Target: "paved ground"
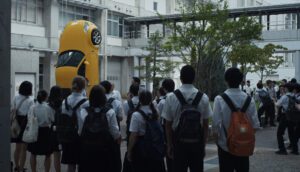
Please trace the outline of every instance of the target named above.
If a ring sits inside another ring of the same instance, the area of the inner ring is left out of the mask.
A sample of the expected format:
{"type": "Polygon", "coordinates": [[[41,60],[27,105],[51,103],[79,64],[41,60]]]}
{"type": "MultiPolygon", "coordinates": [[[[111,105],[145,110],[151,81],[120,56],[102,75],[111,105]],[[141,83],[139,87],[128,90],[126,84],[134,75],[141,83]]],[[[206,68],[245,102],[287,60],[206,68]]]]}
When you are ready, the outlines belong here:
{"type": "MultiPolygon", "coordinates": [[[[253,172],[300,172],[300,156],[290,155],[292,154],[286,155],[277,155],[274,153],[277,149],[276,132],[276,128],[274,127],[272,128],[266,128],[257,132],[256,137],[256,147],[254,155],[250,158],[250,171],[253,172]]],[[[217,149],[214,143],[209,143],[207,146],[206,152],[205,165],[204,163],[205,172],[218,172],[218,164],[217,149]]],[[[39,159],[38,166],[39,172],[43,172],[43,158],[39,156],[38,161],[39,159]]],[[[124,142],[121,147],[122,151],[122,158],[126,150],[126,146],[124,142]]],[[[28,158],[26,165],[27,168],[30,168],[29,161],[29,153],[28,158]]],[[[66,172],[66,168],[63,164],[62,168],[62,172],[66,172]]],[[[54,172],[53,166],[50,172],[54,172]]],[[[14,148],[14,145],[12,145],[12,153],[14,148]]]]}

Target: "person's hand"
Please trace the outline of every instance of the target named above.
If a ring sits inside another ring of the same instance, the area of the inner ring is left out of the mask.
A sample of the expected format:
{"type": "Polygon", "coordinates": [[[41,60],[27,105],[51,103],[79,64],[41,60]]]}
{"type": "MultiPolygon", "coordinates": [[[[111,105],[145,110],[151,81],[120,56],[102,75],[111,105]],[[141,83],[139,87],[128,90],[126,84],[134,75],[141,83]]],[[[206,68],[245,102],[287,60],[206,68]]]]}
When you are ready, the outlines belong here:
{"type": "Polygon", "coordinates": [[[296,104],[295,106],[300,112],[300,104],[296,104]]]}
{"type": "Polygon", "coordinates": [[[129,150],[129,152],[127,152],[127,160],[130,162],[132,162],[132,154],[129,150]]]}
{"type": "Polygon", "coordinates": [[[171,146],[167,146],[167,156],[171,159],[173,159],[173,147],[171,146]]]}

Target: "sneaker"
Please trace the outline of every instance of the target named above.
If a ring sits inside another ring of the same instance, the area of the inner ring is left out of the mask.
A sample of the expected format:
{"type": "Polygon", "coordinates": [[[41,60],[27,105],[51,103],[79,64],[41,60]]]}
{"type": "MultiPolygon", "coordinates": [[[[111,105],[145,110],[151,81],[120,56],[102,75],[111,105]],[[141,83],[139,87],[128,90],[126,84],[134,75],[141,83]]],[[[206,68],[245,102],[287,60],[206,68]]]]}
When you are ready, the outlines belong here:
{"type": "Polygon", "coordinates": [[[297,151],[291,151],[290,153],[294,155],[299,155],[299,152],[297,151]]]}
{"type": "Polygon", "coordinates": [[[276,154],[281,155],[287,155],[288,154],[287,151],[283,150],[279,150],[275,152],[276,154]]]}

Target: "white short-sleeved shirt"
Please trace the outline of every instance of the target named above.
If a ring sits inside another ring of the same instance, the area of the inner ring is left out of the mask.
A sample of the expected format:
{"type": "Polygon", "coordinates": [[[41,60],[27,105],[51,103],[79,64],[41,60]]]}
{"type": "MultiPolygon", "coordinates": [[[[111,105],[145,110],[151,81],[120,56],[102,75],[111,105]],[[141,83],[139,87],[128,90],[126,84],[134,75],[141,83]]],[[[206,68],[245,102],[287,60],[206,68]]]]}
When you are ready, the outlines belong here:
{"type": "MultiPolygon", "coordinates": [[[[135,108],[138,106],[139,102],[139,97],[137,96],[135,96],[131,98],[133,104],[135,108]]],[[[124,109],[124,113],[127,117],[129,109],[128,101],[125,101],[123,105],[124,109]]]]}
{"type": "MultiPolygon", "coordinates": [[[[164,106],[162,114],[162,118],[166,119],[168,121],[173,121],[172,125],[172,129],[175,130],[177,127],[179,123],[181,111],[181,106],[179,101],[174,93],[171,93],[171,94],[167,96],[164,106]]],[[[200,122],[202,123],[204,119],[208,119],[212,114],[212,110],[209,103],[209,99],[207,95],[203,94],[202,98],[199,103],[197,108],[200,112],[202,116],[200,122]]],[[[192,103],[192,102],[197,94],[198,93],[198,89],[197,89],[191,84],[183,84],[179,89],[187,102],[188,103],[192,103]]]]}
{"type": "MultiPolygon", "coordinates": [[[[108,123],[110,133],[114,139],[118,139],[119,138],[121,134],[120,135],[119,127],[117,121],[116,115],[113,109],[110,109],[106,114],[106,116],[108,123]]],[[[80,114],[80,118],[83,122],[84,121],[88,114],[87,110],[84,107],[83,109],[81,109],[80,114]]],[[[96,111],[100,112],[101,108],[95,108],[95,112],[96,111]]],[[[81,134],[82,127],[79,132],[81,134]]],[[[89,103],[87,103],[88,105],[89,107],[89,103]]]]}
{"type": "Polygon", "coordinates": [[[120,101],[121,102],[122,102],[122,98],[120,92],[116,90],[113,90],[112,93],[112,97],[120,101]]]}
{"type": "Polygon", "coordinates": [[[24,101],[20,107],[19,107],[18,111],[18,115],[22,116],[26,116],[27,115],[29,110],[32,105],[34,105],[34,100],[32,98],[23,96],[24,95],[16,95],[18,96],[14,96],[16,97],[14,98],[12,107],[15,108],[17,108],[23,100],[24,100],[24,101]]]}
{"type": "MultiPolygon", "coordinates": [[[[228,151],[227,143],[227,139],[225,135],[224,128],[227,130],[228,129],[230,124],[232,111],[231,110],[225,101],[221,96],[217,96],[215,99],[214,103],[213,116],[212,120],[213,124],[213,128],[214,132],[218,134],[218,138],[217,143],[224,151],[228,151]]],[[[245,102],[248,95],[244,92],[239,89],[228,89],[224,92],[229,96],[236,108],[242,108],[245,102]]],[[[252,100],[246,112],[246,114],[251,123],[253,127],[253,128],[258,129],[260,125],[257,115],[256,104],[255,106],[255,102],[252,98],[252,100]]]]}
{"type": "MultiPolygon", "coordinates": [[[[78,103],[83,99],[88,99],[80,93],[76,93],[72,92],[71,95],[70,95],[67,97],[68,105],[72,107],[71,108],[75,107],[77,104],[78,103]]],[[[87,101],[86,102],[82,104],[79,108],[78,107],[76,111],[78,122],[78,127],[81,132],[82,124],[83,126],[83,122],[80,117],[80,113],[81,109],[87,107],[89,105],[87,101]]],[[[68,112],[65,106],[65,99],[62,104],[62,113],[64,114],[68,114],[70,116],[72,115],[72,111],[70,108],[68,112]]]]}
{"type": "Polygon", "coordinates": [[[124,110],[122,104],[119,100],[115,98],[113,94],[106,94],[106,97],[108,101],[110,98],[114,98],[115,99],[112,103],[113,110],[115,111],[116,115],[120,121],[123,119],[124,114],[124,110]]]}
{"type": "MultiPolygon", "coordinates": [[[[132,115],[131,121],[129,129],[130,132],[138,133],[139,136],[143,136],[144,135],[146,131],[145,132],[146,128],[146,122],[142,115],[138,112],[134,112],[132,115]]],[[[152,111],[149,106],[140,106],[142,107],[138,108],[147,114],[151,114],[152,112],[152,111]]]]}
{"type": "Polygon", "coordinates": [[[54,119],[55,111],[45,102],[41,103],[41,104],[37,102],[30,108],[28,113],[28,117],[33,116],[35,116],[37,119],[39,126],[40,127],[50,127],[52,123],[53,121],[54,123],[54,119]]]}
{"type": "Polygon", "coordinates": [[[289,101],[289,97],[287,96],[294,96],[294,94],[289,92],[287,93],[280,98],[276,103],[276,106],[284,108],[283,109],[283,113],[285,113],[285,112],[288,108],[289,101]]]}

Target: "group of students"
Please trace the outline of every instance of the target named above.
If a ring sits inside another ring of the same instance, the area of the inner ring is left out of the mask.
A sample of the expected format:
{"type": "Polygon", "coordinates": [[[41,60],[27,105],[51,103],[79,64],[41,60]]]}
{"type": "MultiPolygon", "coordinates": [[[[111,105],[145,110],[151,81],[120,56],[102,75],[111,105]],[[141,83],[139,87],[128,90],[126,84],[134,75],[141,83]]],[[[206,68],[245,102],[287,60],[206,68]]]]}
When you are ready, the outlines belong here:
{"type": "Polygon", "coordinates": [[[60,171],[60,162],[68,165],[68,172],[75,172],[77,168],[79,172],[101,171],[106,172],[186,172],[189,168],[190,172],[198,172],[203,171],[206,144],[208,135],[209,118],[212,118],[213,132],[218,146],[219,164],[220,172],[249,172],[249,156],[253,155],[255,131],[260,125],[254,100],[239,88],[244,76],[238,68],[229,68],[225,73],[225,79],[229,88],[223,93],[215,98],[213,111],[208,96],[193,85],[195,78],[195,71],[191,65],[184,65],[180,72],[181,86],[175,90],[175,82],[171,79],[164,79],[158,95],[155,100],[150,92],[140,87],[138,78],[134,78],[129,90],[128,98],[123,105],[119,95],[113,90],[113,86],[109,81],[104,81],[90,89],[89,98],[85,97],[86,80],[82,77],[75,77],[72,83],[72,93],[67,97],[63,99],[60,89],[56,86],[51,89],[49,97],[45,91],[39,90],[36,103],[28,97],[32,94],[32,85],[26,81],[21,84],[19,93],[14,100],[14,106],[18,108],[18,120],[24,132],[28,115],[36,115],[39,125],[38,142],[27,144],[21,141],[22,131],[18,138],[13,141],[17,144],[14,156],[15,166],[15,171],[25,171],[24,166],[27,149],[31,154],[31,171],[36,172],[36,155],[45,155],[45,171],[50,171],[50,155],[54,152],[55,171],[60,171]],[[120,146],[121,140],[120,122],[126,117],[127,150],[122,166],[120,146]],[[72,124],[66,122],[71,118],[76,122],[73,128],[67,127],[72,124]],[[70,132],[74,132],[71,138],[70,132]],[[62,157],[59,156],[62,150],[62,157]],[[243,122],[241,126],[239,121],[243,122]]]}

